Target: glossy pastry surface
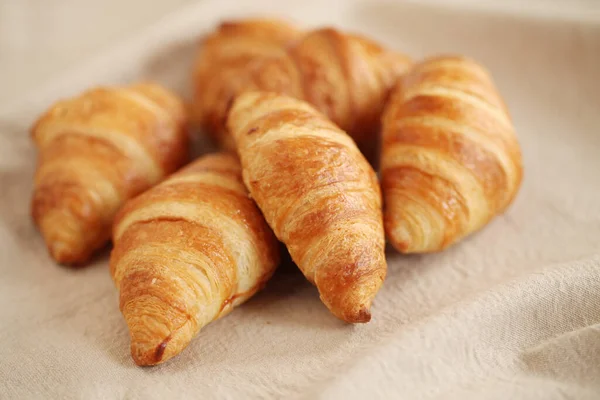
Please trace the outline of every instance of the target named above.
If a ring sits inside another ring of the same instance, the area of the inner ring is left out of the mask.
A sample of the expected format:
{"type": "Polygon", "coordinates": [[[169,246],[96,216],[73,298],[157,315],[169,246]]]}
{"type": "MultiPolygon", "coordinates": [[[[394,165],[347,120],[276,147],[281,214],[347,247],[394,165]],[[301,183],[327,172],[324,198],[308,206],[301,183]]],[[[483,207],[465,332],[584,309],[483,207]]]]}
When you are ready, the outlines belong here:
{"type": "MultiPolygon", "coordinates": [[[[233,142],[227,130],[220,126],[235,96],[245,91],[268,91],[283,94],[307,101],[327,116],[357,141],[361,147],[369,148],[376,144],[382,109],[390,89],[398,76],[406,72],[412,63],[405,55],[387,50],[375,42],[363,36],[344,33],[332,28],[323,28],[306,33],[300,38],[299,32],[293,40],[285,40],[286,46],[282,46],[280,41],[265,43],[262,39],[255,44],[255,39],[242,39],[242,35],[251,35],[240,29],[235,41],[239,54],[236,59],[226,59],[231,66],[223,70],[215,60],[226,51],[216,45],[213,51],[218,55],[208,56],[214,42],[225,40],[218,35],[206,44],[199,57],[196,76],[197,102],[201,108],[211,107],[219,112],[213,113],[214,118],[210,118],[209,131],[218,134],[220,142],[227,148],[233,148],[233,142]],[[206,74],[208,62],[213,66],[211,70],[222,69],[219,74],[206,74]]],[[[276,40],[281,36],[273,35],[276,40]]],[[[234,48],[228,45],[225,49],[234,48]]]]}
{"type": "Polygon", "coordinates": [[[317,286],[322,300],[332,313],[346,322],[367,322],[371,319],[370,306],[386,275],[386,267],[380,191],[376,175],[351,138],[309,104],[293,98],[265,92],[248,92],[238,97],[234,103],[228,121],[228,127],[234,136],[241,159],[245,183],[278,238],[285,243],[293,259],[309,281],[317,286]]]}
{"type": "Polygon", "coordinates": [[[508,111],[487,70],[475,62],[463,57],[454,56],[429,59],[419,64],[399,82],[392,95],[383,117],[383,139],[381,159],[382,187],[384,195],[386,232],[389,240],[400,251],[410,253],[430,252],[444,249],[487,224],[493,217],[505,210],[515,197],[522,179],[522,162],[520,149],[508,111]]]}
{"type": "Polygon", "coordinates": [[[203,38],[193,72],[194,95],[193,106],[194,120],[224,147],[230,149],[234,147],[232,139],[224,130],[228,111],[233,97],[247,85],[248,75],[264,59],[281,56],[286,46],[301,37],[301,31],[287,22],[273,19],[247,19],[222,22],[216,30],[203,38]]]}
{"type": "Polygon", "coordinates": [[[256,205],[250,198],[242,181],[240,163],[233,154],[218,153],[205,156],[179,171],[157,186],[128,202],[118,214],[114,227],[114,247],[110,262],[111,274],[120,293],[120,307],[130,331],[132,356],[138,365],[154,365],[165,361],[181,352],[202,327],[226,314],[260,290],[273,273],[279,261],[278,243],[256,205]]]}
{"type": "Polygon", "coordinates": [[[39,150],[32,203],[32,215],[42,234],[52,257],[60,263],[81,264],[88,260],[94,251],[103,246],[110,238],[111,227],[115,214],[125,201],[157,183],[188,160],[188,135],[185,129],[186,118],[183,104],[176,96],[160,86],[150,83],[142,83],[124,87],[101,87],[89,90],[77,97],[57,102],[32,127],[32,137],[39,150]]]}

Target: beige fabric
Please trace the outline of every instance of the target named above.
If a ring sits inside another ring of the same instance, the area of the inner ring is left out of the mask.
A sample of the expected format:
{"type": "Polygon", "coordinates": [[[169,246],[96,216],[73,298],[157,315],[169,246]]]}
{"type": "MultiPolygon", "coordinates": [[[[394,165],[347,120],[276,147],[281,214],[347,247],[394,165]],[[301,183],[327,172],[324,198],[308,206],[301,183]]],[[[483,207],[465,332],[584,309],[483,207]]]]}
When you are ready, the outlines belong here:
{"type": "Polygon", "coordinates": [[[564,16],[517,16],[502,12],[474,11],[376,1],[336,0],[324,11],[322,0],[221,2],[207,0],[172,16],[132,40],[127,41],[0,112],[0,399],[54,398],[77,399],[128,398],[333,398],[474,399],[600,399],[600,113],[600,46],[600,16],[572,11],[564,16]],[[445,252],[426,256],[403,256],[389,250],[389,274],[373,308],[373,321],[366,325],[346,326],[330,315],[313,289],[293,267],[282,268],[264,291],[225,318],[208,326],[183,354],[166,364],[149,370],[136,367],[130,358],[128,332],[118,309],[118,299],[107,269],[106,252],[89,268],[74,271],[53,265],[27,213],[35,155],[26,130],[37,113],[57,97],[72,94],[92,84],[128,81],[136,77],[155,78],[184,92],[197,35],[223,17],[260,12],[289,16],[311,25],[333,23],[367,33],[416,56],[441,51],[457,51],[473,56],[490,67],[512,113],[523,148],[525,167],[524,184],[515,204],[481,232],[445,252]]]}

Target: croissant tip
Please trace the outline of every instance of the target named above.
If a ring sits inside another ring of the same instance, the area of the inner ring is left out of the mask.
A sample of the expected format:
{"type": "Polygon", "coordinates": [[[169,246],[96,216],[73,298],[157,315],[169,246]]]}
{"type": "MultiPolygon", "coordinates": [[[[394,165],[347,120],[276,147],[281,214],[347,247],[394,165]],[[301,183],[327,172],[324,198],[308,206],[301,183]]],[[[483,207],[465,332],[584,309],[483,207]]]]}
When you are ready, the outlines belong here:
{"type": "Polygon", "coordinates": [[[71,252],[69,251],[69,247],[66,242],[59,241],[55,241],[48,244],[48,250],[50,254],[57,262],[62,263],[67,263],[70,258],[72,258],[71,252]]]}
{"type": "Polygon", "coordinates": [[[320,292],[320,297],[323,302],[336,317],[348,323],[368,323],[371,319],[371,314],[370,309],[372,302],[384,279],[385,273],[382,274],[375,274],[369,279],[363,280],[349,287],[339,288],[333,288],[336,290],[328,290],[321,284],[320,286],[317,280],[316,285],[320,292]]]}
{"type": "Polygon", "coordinates": [[[360,323],[366,323],[370,322],[371,318],[370,305],[362,305],[355,309],[346,309],[336,310],[330,307],[330,311],[340,319],[347,323],[353,324],[360,323]]]}
{"type": "MultiPolygon", "coordinates": [[[[38,228],[45,242],[48,253],[57,263],[67,266],[82,266],[89,260],[94,250],[95,250],[105,243],[91,240],[83,233],[85,228],[81,226],[81,221],[71,212],[67,201],[57,204],[53,207],[42,211],[41,201],[37,197],[32,204],[32,217],[35,224],[38,228]]],[[[94,232],[88,230],[87,234],[94,235],[94,232]]]]}
{"type": "MultiPolygon", "coordinates": [[[[129,329],[130,341],[130,351],[133,361],[139,366],[151,366],[163,363],[179,353],[189,342],[189,324],[184,324],[178,329],[171,329],[165,316],[169,311],[164,308],[166,304],[156,297],[138,296],[123,299],[123,290],[132,290],[128,286],[131,282],[131,275],[124,278],[121,282],[121,301],[126,304],[122,311],[129,329]]],[[[135,282],[139,285],[142,280],[139,274],[135,282]]]]}
{"type": "Polygon", "coordinates": [[[166,348],[172,336],[168,336],[170,337],[165,338],[156,348],[154,352],[154,359],[156,363],[161,362],[163,358],[165,351],[166,348]]]}
{"type": "Polygon", "coordinates": [[[62,265],[69,266],[79,266],[86,261],[86,257],[84,257],[80,254],[73,251],[72,247],[69,243],[62,241],[54,241],[47,244],[48,250],[51,257],[58,263],[62,265]]]}
{"type": "Polygon", "coordinates": [[[386,223],[386,234],[388,237],[390,242],[396,250],[402,253],[409,253],[414,251],[414,247],[413,243],[411,230],[404,224],[398,224],[386,223]]]}
{"type": "Polygon", "coordinates": [[[131,355],[135,363],[139,366],[153,366],[161,363],[167,360],[169,357],[165,358],[165,351],[170,340],[171,340],[171,335],[163,340],[156,346],[149,347],[144,344],[139,344],[135,342],[132,342],[131,347],[131,355]]]}
{"type": "Polygon", "coordinates": [[[366,307],[362,307],[355,316],[353,316],[350,321],[347,322],[356,323],[366,323],[370,321],[371,319],[371,315],[370,310],[366,307]]]}

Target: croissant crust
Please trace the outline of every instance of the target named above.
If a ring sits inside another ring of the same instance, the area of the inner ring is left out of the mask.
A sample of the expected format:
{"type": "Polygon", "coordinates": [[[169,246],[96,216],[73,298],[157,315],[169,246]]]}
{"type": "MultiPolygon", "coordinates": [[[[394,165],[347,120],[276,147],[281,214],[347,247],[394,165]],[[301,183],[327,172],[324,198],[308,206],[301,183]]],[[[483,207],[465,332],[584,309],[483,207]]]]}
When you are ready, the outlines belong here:
{"type": "Polygon", "coordinates": [[[114,227],[114,247],[110,261],[111,274],[120,293],[120,307],[130,330],[132,355],[137,365],[152,365],[163,362],[180,353],[203,326],[226,314],[260,290],[273,273],[279,261],[278,243],[255,204],[250,198],[242,180],[239,162],[234,155],[219,153],[206,156],[196,161],[157,186],[128,202],[118,214],[114,227]]]}
{"type": "Polygon", "coordinates": [[[98,88],[89,90],[77,97],[55,103],[32,127],[32,137],[39,149],[39,153],[31,211],[33,218],[45,239],[50,254],[60,263],[79,264],[87,261],[95,250],[103,246],[109,239],[114,215],[124,202],[158,182],[187,160],[188,137],[184,128],[185,122],[184,106],[176,96],[155,84],[143,83],[121,88],[98,88]]]}
{"type": "Polygon", "coordinates": [[[290,24],[283,21],[267,19],[248,19],[222,22],[218,28],[203,39],[201,47],[197,57],[193,74],[194,90],[193,112],[195,121],[208,132],[215,140],[226,148],[233,149],[234,145],[231,137],[225,131],[226,117],[234,95],[246,85],[247,76],[254,67],[265,58],[277,57],[284,53],[284,49],[287,45],[301,36],[301,32],[290,24]]]}
{"type": "Polygon", "coordinates": [[[310,282],[317,286],[322,300],[334,315],[348,322],[367,322],[370,318],[370,306],[385,277],[386,267],[380,193],[376,175],[352,139],[307,103],[292,98],[264,92],[248,92],[236,98],[227,123],[235,139],[242,163],[244,182],[279,239],[286,244],[292,258],[310,282]]]}
{"type": "Polygon", "coordinates": [[[245,49],[234,61],[228,58],[228,68],[224,69],[216,60],[223,59],[234,47],[219,47],[210,45],[227,40],[230,44],[232,39],[225,39],[220,31],[202,51],[198,59],[196,78],[197,93],[201,93],[196,103],[200,108],[217,104],[219,112],[213,113],[212,123],[207,123],[209,132],[217,132],[218,139],[225,147],[233,148],[234,144],[227,130],[221,125],[235,95],[248,91],[272,91],[307,101],[327,116],[357,141],[361,147],[373,147],[377,142],[381,113],[388,94],[397,77],[405,72],[412,63],[408,57],[399,53],[388,51],[373,41],[358,35],[343,33],[331,28],[324,28],[309,32],[301,38],[299,34],[293,35],[295,40],[284,41],[288,46],[281,46],[281,42],[256,43],[240,33],[235,43],[245,49]],[[206,74],[208,63],[221,70],[218,74],[206,74]],[[252,56],[244,56],[245,52],[252,52],[252,56]]]}
{"type": "Polygon", "coordinates": [[[522,175],[522,162],[520,149],[507,108],[497,91],[488,72],[474,61],[461,57],[438,57],[422,62],[403,78],[395,89],[383,115],[382,186],[385,202],[385,225],[388,238],[398,250],[408,253],[432,252],[444,249],[487,224],[494,216],[504,211],[514,198],[520,186],[522,175]]]}

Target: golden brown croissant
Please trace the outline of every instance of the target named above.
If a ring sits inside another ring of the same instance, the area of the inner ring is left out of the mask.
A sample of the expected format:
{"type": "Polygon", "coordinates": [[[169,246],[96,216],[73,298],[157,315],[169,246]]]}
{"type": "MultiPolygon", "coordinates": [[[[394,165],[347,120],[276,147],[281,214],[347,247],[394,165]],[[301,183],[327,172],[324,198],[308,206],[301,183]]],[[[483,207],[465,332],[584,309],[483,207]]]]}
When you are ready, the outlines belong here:
{"type": "Polygon", "coordinates": [[[227,113],[233,96],[246,85],[246,74],[258,62],[264,58],[280,56],[284,51],[284,47],[292,41],[300,37],[301,32],[291,25],[283,21],[264,19],[249,19],[224,22],[217,29],[203,40],[202,46],[197,58],[194,74],[194,117],[201,126],[226,148],[233,149],[234,145],[231,137],[223,133],[225,126],[227,113]]]}
{"type": "Polygon", "coordinates": [[[132,355],[137,365],[152,365],[160,363],[180,353],[203,326],[229,312],[261,289],[274,271],[279,261],[278,243],[257,207],[249,197],[242,181],[239,162],[234,155],[220,153],[206,156],[186,167],[157,186],[128,202],[118,214],[114,227],[114,247],[110,262],[111,274],[120,293],[120,307],[130,330],[132,355]]]}
{"type": "Polygon", "coordinates": [[[40,151],[32,203],[32,215],[42,234],[52,257],[60,263],[82,263],[88,260],[92,253],[109,241],[114,215],[125,201],[158,182],[165,176],[178,168],[187,158],[188,135],[184,128],[185,123],[184,106],[176,96],[156,84],[144,83],[122,88],[98,88],[87,91],[78,97],[57,102],[37,122],[32,129],[32,136],[40,151]]]}
{"type": "Polygon", "coordinates": [[[508,112],[487,71],[475,62],[461,57],[439,57],[422,62],[403,78],[393,93],[383,117],[382,176],[382,188],[384,193],[386,234],[397,250],[408,253],[440,251],[482,227],[511,203],[517,193],[522,177],[522,163],[520,149],[508,112]]]}
{"type": "MultiPolygon", "coordinates": [[[[245,91],[258,90],[276,92],[308,101],[354,138],[362,146],[371,147],[376,140],[374,136],[378,131],[381,112],[389,91],[398,76],[406,71],[412,63],[405,55],[387,51],[373,41],[357,35],[345,34],[329,27],[310,32],[306,36],[290,45],[285,51],[273,51],[252,63],[244,61],[245,73],[237,79],[228,78],[231,82],[224,82],[221,77],[216,77],[213,86],[219,86],[221,90],[204,91],[205,102],[218,101],[223,105],[230,105],[234,95],[245,91]]],[[[221,141],[226,147],[231,147],[232,142],[225,130],[220,130],[221,141]]],[[[200,61],[210,62],[210,58],[205,54],[201,54],[200,61]]],[[[204,80],[197,79],[197,87],[202,89],[204,80]]],[[[223,107],[220,116],[225,115],[227,107],[223,107]]]]}
{"type": "Polygon", "coordinates": [[[288,97],[266,92],[247,92],[236,99],[229,115],[228,126],[235,139],[242,163],[244,181],[278,238],[286,244],[292,258],[309,280],[317,286],[322,300],[334,315],[348,322],[366,322],[370,320],[370,306],[386,275],[386,266],[380,189],[374,172],[352,139],[307,103],[288,97]]]}

